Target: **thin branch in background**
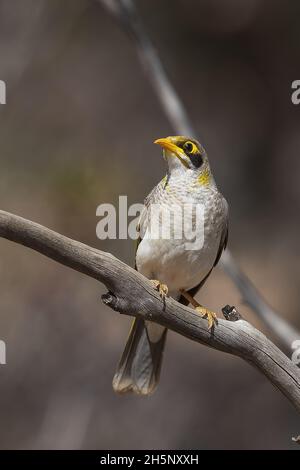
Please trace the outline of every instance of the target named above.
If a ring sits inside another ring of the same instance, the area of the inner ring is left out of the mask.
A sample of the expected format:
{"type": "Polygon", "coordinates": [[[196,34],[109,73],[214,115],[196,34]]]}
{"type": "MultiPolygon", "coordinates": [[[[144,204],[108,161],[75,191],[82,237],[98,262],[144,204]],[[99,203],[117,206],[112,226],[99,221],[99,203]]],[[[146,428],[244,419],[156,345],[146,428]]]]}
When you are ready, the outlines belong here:
{"type": "MultiPolygon", "coordinates": [[[[184,106],[167,75],[156,51],[139,16],[132,0],[98,0],[120,23],[133,40],[137,48],[139,58],[146,75],[158,97],[162,108],[176,133],[180,135],[185,135],[196,136],[197,134],[192,125],[184,106]]],[[[245,274],[241,271],[228,248],[221,258],[220,265],[237,287],[242,295],[243,300],[250,306],[257,315],[268,327],[281,344],[286,350],[290,351],[292,346],[293,341],[300,338],[300,333],[289,324],[282,316],[269,306],[245,274]]]]}
{"type": "Polygon", "coordinates": [[[215,349],[238,356],[257,368],[292,402],[296,409],[300,412],[300,371],[297,366],[264,335],[250,324],[242,319],[236,310],[227,306],[223,309],[225,317],[234,321],[219,319],[218,324],[212,331],[208,329],[206,320],[193,310],[177,302],[173,298],[168,298],[163,301],[148,279],[109,253],[101,251],[69,238],[31,221],[0,210],[0,237],[4,238],[32,249],[68,267],[76,270],[105,284],[109,292],[102,297],[105,304],[123,314],[142,317],[146,320],[158,323],[194,341],[215,349]]]}
{"type": "Polygon", "coordinates": [[[244,274],[235,262],[231,253],[227,249],[223,255],[222,259],[224,271],[230,276],[242,295],[243,302],[252,308],[254,312],[258,313],[260,317],[276,337],[280,339],[282,343],[288,351],[291,347],[292,343],[300,338],[300,333],[269,306],[262,297],[248,277],[244,274]]]}
{"type": "Polygon", "coordinates": [[[112,15],[118,19],[122,26],[134,41],[137,47],[139,58],[146,73],[147,78],[150,82],[156,93],[165,113],[172,126],[179,135],[186,135],[195,136],[196,132],[192,125],[190,120],[184,107],[169,79],[165,71],[157,53],[136,10],[132,0],[98,0],[105,6],[112,15]]]}

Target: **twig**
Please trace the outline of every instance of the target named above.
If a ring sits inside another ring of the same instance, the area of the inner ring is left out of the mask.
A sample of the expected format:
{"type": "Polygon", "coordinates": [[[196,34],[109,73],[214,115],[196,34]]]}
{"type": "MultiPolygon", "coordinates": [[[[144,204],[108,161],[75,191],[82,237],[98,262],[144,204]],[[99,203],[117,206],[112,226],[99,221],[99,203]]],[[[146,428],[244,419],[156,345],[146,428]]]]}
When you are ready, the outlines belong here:
{"type": "MultiPolygon", "coordinates": [[[[105,6],[112,15],[118,19],[122,26],[133,39],[137,48],[139,58],[145,71],[145,75],[152,85],[157,95],[161,105],[176,133],[184,135],[196,136],[197,134],[192,125],[184,106],[169,79],[165,71],[157,53],[136,10],[132,0],[97,0],[105,6]]],[[[293,340],[300,339],[300,333],[295,329],[279,314],[266,303],[262,296],[247,277],[243,273],[239,268],[229,250],[227,248],[227,253],[222,256],[220,265],[233,281],[242,295],[245,302],[249,304],[254,311],[276,336],[279,341],[287,350],[291,350],[293,340]]]]}
{"type": "MultiPolygon", "coordinates": [[[[206,320],[202,319],[195,311],[182,305],[170,298],[163,302],[158,293],[152,286],[150,281],[109,253],[103,252],[71,239],[33,222],[0,210],[0,237],[5,238],[32,249],[64,265],[87,275],[104,283],[109,291],[103,298],[104,303],[123,314],[142,317],[150,321],[156,322],[192,340],[227,353],[239,356],[259,369],[295,406],[300,412],[300,371],[276,346],[259,331],[247,322],[243,320],[231,321],[220,319],[213,332],[208,331],[206,320]]],[[[234,314],[233,320],[239,317],[236,311],[226,308],[227,315],[234,314]]]]}

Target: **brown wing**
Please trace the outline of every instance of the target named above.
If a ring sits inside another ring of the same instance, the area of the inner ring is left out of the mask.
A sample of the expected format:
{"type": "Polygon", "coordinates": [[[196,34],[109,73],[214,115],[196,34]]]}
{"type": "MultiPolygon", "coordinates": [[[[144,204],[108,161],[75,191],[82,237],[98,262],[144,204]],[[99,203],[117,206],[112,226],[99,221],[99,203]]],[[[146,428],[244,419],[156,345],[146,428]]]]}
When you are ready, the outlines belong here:
{"type": "Polygon", "coordinates": [[[213,267],[215,267],[218,263],[224,250],[226,249],[228,241],[228,225],[227,223],[225,229],[223,232],[221,237],[219,249],[213,267]]]}
{"type": "Polygon", "coordinates": [[[144,224],[146,223],[147,211],[146,207],[145,205],[141,213],[138,224],[137,225],[137,229],[136,229],[139,234],[139,236],[136,241],[135,246],[135,255],[134,253],[135,259],[135,268],[137,271],[136,260],[136,253],[139,245],[142,240],[142,238],[141,234],[145,232],[145,229],[144,224]]]}

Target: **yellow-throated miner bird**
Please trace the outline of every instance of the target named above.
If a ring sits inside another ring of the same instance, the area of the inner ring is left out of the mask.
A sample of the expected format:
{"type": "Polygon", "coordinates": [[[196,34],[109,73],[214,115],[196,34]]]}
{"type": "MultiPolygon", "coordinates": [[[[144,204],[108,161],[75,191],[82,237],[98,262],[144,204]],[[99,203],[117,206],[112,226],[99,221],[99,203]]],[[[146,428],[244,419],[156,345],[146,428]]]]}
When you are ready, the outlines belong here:
{"type": "MultiPolygon", "coordinates": [[[[182,136],[174,136],[156,140],[155,143],[162,146],[164,159],[167,163],[167,174],[158,184],[147,197],[138,227],[140,235],[136,252],[136,269],[152,281],[154,288],[158,289],[162,297],[168,295],[186,305],[190,303],[199,313],[208,320],[208,328],[212,328],[217,321],[215,314],[202,306],[193,298],[202,286],[219,260],[228,238],[228,206],[226,200],[218,190],[211,171],[207,155],[202,146],[194,139],[182,136]],[[190,244],[190,235],[187,240],[188,228],[192,234],[198,226],[195,222],[196,211],[190,212],[190,216],[185,216],[185,208],[202,207],[202,222],[197,230],[204,232],[198,237],[201,242],[194,246],[190,244]],[[173,217],[173,227],[168,217],[163,217],[164,211],[171,207],[183,208],[181,218],[173,217]],[[168,220],[169,237],[152,236],[153,225],[163,229],[168,220]],[[152,207],[159,208],[160,213],[152,225],[155,212],[152,207]],[[182,230],[180,237],[177,229],[180,222],[182,230]]],[[[120,393],[131,391],[143,395],[147,395],[154,391],[159,379],[164,346],[166,339],[167,329],[159,325],[137,318],[133,322],[125,348],[113,380],[113,389],[120,393]]]]}

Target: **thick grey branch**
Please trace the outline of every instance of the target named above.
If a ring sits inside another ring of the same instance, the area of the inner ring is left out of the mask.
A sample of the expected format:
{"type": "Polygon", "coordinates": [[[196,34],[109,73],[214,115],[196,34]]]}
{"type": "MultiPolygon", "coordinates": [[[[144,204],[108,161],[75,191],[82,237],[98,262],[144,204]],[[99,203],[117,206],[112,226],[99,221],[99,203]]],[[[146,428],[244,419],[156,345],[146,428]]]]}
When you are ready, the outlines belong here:
{"type": "MultiPolygon", "coordinates": [[[[133,39],[136,45],[140,61],[146,73],[146,77],[150,82],[159,99],[162,108],[176,133],[183,135],[197,136],[183,104],[170,81],[165,71],[157,53],[137,12],[132,0],[98,0],[105,6],[112,15],[118,19],[122,26],[130,35],[133,39]]],[[[287,350],[291,350],[291,346],[293,341],[300,338],[300,332],[297,331],[284,320],[282,316],[273,310],[265,301],[261,295],[251,282],[238,267],[233,257],[227,249],[227,256],[223,255],[220,264],[235,284],[241,293],[245,302],[249,304],[254,311],[276,336],[280,342],[287,350]]]]}
{"type": "MultiPolygon", "coordinates": [[[[102,297],[105,304],[122,313],[134,316],[140,316],[148,320],[156,322],[190,339],[216,349],[239,356],[259,369],[295,406],[300,412],[300,371],[277,347],[260,332],[244,320],[232,321],[221,319],[213,332],[208,332],[207,321],[203,319],[193,310],[180,304],[172,299],[168,298],[163,302],[148,280],[140,274],[110,254],[93,248],[59,234],[40,225],[0,210],[0,237],[16,242],[34,250],[68,267],[72,268],[104,283],[110,292],[102,297]]],[[[237,313],[226,307],[226,314],[231,315],[237,313]]]]}

